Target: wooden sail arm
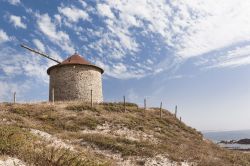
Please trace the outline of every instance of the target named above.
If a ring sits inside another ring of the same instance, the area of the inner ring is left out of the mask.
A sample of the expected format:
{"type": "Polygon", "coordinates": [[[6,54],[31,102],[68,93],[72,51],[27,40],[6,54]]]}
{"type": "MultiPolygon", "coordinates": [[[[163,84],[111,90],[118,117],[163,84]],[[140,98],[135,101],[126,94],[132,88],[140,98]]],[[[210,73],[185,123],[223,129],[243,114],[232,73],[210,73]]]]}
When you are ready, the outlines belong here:
{"type": "Polygon", "coordinates": [[[61,63],[61,62],[57,60],[50,57],[50,56],[38,51],[31,48],[23,44],[20,45],[20,46],[30,51],[40,55],[49,59],[59,64],[61,63]]]}

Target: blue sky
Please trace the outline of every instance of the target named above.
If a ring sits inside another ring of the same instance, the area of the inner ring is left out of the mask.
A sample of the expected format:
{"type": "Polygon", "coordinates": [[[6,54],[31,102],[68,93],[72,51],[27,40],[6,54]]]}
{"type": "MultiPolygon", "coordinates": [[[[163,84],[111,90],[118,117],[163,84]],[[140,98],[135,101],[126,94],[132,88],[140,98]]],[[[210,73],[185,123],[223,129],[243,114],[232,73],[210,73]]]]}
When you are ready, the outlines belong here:
{"type": "Polygon", "coordinates": [[[158,106],[163,101],[163,106],[171,111],[178,105],[178,113],[187,124],[200,130],[228,130],[249,129],[250,123],[250,31],[250,2],[243,0],[212,0],[208,1],[196,0],[184,1],[186,0],[175,1],[159,0],[155,1],[127,0],[114,1],[110,0],[100,0],[96,1],[90,0],[61,1],[39,0],[34,1],[22,0],[0,0],[0,101],[11,101],[13,92],[17,91],[17,100],[26,102],[33,101],[43,101],[48,99],[48,77],[45,69],[55,64],[53,62],[33,54],[21,48],[19,43],[24,43],[59,60],[62,60],[73,54],[75,50],[91,62],[104,68],[105,72],[103,76],[103,88],[105,101],[121,101],[124,94],[129,101],[142,105],[145,96],[149,106],[158,106]]]}

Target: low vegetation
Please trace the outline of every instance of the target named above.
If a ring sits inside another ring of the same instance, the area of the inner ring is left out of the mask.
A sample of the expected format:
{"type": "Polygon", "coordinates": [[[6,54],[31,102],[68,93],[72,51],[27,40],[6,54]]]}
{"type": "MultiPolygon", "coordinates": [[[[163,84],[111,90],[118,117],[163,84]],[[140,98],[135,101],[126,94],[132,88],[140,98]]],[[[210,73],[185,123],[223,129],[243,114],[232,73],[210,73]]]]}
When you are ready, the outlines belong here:
{"type": "Polygon", "coordinates": [[[144,165],[148,158],[153,159],[157,156],[161,155],[177,163],[186,162],[204,166],[221,165],[229,166],[232,165],[250,165],[250,154],[222,149],[211,142],[204,139],[201,133],[179,121],[173,114],[166,110],[163,110],[163,115],[160,119],[160,109],[156,108],[145,110],[132,103],[126,103],[126,110],[125,112],[123,103],[107,103],[95,104],[92,108],[89,103],[75,102],[58,102],[53,105],[48,103],[26,104],[10,104],[6,103],[0,104],[0,156],[6,156],[15,157],[30,165],[115,165],[129,159],[135,165],[144,165]],[[31,134],[30,129],[33,129],[45,132],[65,142],[74,148],[74,150],[56,147],[50,142],[37,135],[31,134]]]}
{"type": "Polygon", "coordinates": [[[6,125],[0,125],[0,154],[3,155],[13,156],[17,157],[26,163],[42,166],[40,165],[46,165],[57,166],[59,165],[66,166],[70,165],[75,166],[80,166],[89,165],[93,166],[102,165],[109,165],[107,164],[102,164],[98,163],[98,159],[91,156],[88,156],[81,153],[72,152],[67,149],[60,148],[48,147],[45,142],[44,142],[30,133],[27,129],[23,129],[19,127],[17,127],[6,125]]]}

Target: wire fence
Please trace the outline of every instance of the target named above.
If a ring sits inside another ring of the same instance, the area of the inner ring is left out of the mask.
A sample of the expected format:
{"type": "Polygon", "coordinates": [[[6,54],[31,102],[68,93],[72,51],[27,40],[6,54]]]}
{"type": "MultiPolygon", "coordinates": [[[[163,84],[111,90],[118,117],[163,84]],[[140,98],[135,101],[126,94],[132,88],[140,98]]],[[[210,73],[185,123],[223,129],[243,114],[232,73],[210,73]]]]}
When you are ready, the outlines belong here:
{"type": "MultiPolygon", "coordinates": [[[[149,101],[149,97],[145,98],[143,100],[143,104],[140,105],[143,105],[143,109],[146,113],[146,110],[150,109],[150,107],[148,107],[148,103],[147,102],[149,101]]],[[[91,88],[90,93],[89,100],[87,100],[91,102],[90,103],[91,108],[93,108],[95,103],[92,101],[94,101],[93,98],[93,94],[94,94],[92,89],[91,88]]],[[[124,94],[122,102],[123,103],[123,111],[126,112],[126,108],[129,102],[126,100],[126,96],[124,94]]],[[[48,102],[54,105],[55,103],[55,97],[54,88],[52,88],[51,93],[52,97],[51,95],[51,101],[48,102]]],[[[159,113],[161,119],[163,116],[163,102],[161,102],[163,101],[159,102],[159,113]]],[[[178,118],[177,112],[178,114],[178,109],[177,105],[176,105],[173,112],[175,113],[173,113],[175,117],[175,118],[179,119],[181,121],[182,121],[182,117],[181,116],[178,118]]],[[[12,103],[15,104],[17,103],[17,94],[15,91],[13,94],[13,99],[12,103]]],[[[24,102],[27,103],[37,103],[37,101],[33,101],[31,102],[24,102]]],[[[121,101],[118,100],[119,103],[121,103],[121,101]]],[[[23,101],[22,103],[24,103],[23,101]]]]}

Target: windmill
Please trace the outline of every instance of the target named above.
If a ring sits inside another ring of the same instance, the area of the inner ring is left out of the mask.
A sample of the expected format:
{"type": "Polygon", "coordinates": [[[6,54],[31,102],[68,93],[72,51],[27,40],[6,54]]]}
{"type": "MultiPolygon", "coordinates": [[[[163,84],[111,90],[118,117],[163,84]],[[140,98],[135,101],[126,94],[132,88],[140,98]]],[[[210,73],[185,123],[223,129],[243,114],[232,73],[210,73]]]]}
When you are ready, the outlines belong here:
{"type": "Polygon", "coordinates": [[[90,63],[77,53],[72,55],[63,61],[61,62],[53,58],[48,55],[36,50],[29,47],[23,44],[20,45],[20,46],[32,52],[40,55],[57,63],[56,65],[52,66],[47,69],[47,73],[50,77],[49,86],[49,101],[59,101],[80,100],[86,102],[93,102],[98,103],[103,102],[102,83],[102,75],[105,71],[103,69],[95,65],[90,63]]]}

